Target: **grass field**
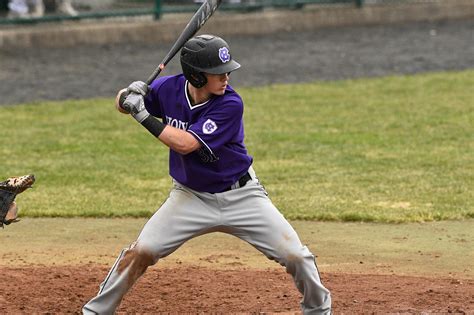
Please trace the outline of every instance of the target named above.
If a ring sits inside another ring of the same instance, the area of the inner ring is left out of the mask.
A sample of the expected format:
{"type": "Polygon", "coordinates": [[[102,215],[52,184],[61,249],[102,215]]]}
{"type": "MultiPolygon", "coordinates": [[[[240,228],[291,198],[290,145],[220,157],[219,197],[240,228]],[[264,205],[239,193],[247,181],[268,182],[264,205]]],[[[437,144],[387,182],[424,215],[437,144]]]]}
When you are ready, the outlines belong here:
{"type": "MultiPolygon", "coordinates": [[[[415,222],[474,218],[474,71],[457,72],[293,85],[276,85],[267,87],[239,89],[245,103],[246,142],[250,153],[255,159],[254,167],[277,207],[290,219],[381,222],[415,222]]],[[[0,178],[33,173],[38,177],[34,189],[18,197],[22,216],[37,217],[120,217],[124,216],[147,217],[166,199],[170,186],[167,162],[167,150],[132,119],[115,111],[112,98],[0,107],[3,135],[1,148],[0,178]]]]}

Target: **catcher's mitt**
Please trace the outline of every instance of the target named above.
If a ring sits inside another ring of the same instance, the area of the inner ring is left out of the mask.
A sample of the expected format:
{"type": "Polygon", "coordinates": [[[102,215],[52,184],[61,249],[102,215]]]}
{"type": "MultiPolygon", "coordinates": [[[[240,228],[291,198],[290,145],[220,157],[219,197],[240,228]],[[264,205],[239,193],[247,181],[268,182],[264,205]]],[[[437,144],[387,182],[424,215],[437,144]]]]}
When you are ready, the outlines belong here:
{"type": "Polygon", "coordinates": [[[7,179],[6,181],[0,182],[0,227],[18,221],[17,217],[18,215],[18,207],[14,201],[17,194],[23,193],[26,189],[31,188],[35,181],[35,177],[31,174],[32,175],[28,175],[17,177],[12,177],[7,179]]]}

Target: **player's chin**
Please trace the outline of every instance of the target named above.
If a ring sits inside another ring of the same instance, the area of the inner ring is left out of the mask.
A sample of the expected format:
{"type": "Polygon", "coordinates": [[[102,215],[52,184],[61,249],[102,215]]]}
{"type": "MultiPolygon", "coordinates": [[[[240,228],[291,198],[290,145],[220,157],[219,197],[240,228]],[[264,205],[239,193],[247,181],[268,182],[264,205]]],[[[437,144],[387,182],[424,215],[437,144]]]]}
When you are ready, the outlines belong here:
{"type": "Polygon", "coordinates": [[[225,88],[220,88],[215,90],[214,93],[216,95],[224,95],[225,93],[226,88],[224,87],[225,88]]]}

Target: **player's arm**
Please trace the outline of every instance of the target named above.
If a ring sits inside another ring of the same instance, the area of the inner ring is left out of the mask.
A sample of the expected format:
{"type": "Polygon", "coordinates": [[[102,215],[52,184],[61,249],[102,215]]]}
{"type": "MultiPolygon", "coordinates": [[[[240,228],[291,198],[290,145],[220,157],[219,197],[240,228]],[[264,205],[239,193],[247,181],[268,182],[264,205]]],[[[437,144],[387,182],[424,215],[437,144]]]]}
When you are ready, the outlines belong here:
{"type": "Polygon", "coordinates": [[[164,124],[160,121],[148,113],[144,104],[144,97],[148,91],[148,86],[142,82],[133,82],[127,89],[123,89],[117,94],[116,101],[117,110],[126,114],[130,114],[140,123],[153,135],[159,139],[164,144],[174,151],[184,155],[192,152],[200,148],[202,146],[195,137],[186,131],[164,124]]]}
{"type": "Polygon", "coordinates": [[[193,135],[186,131],[167,125],[166,126],[158,137],[159,140],[174,151],[184,155],[188,154],[200,148],[201,144],[193,135]]]}

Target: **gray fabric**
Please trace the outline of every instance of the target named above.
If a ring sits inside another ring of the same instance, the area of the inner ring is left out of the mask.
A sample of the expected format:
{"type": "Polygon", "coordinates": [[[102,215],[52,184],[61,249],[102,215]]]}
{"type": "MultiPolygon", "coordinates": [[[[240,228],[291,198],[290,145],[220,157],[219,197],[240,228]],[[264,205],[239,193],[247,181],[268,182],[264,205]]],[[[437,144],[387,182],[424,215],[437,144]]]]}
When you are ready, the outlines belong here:
{"type": "MultiPolygon", "coordinates": [[[[141,251],[151,253],[154,262],[171,254],[185,242],[197,236],[212,232],[224,232],[235,236],[249,243],[270,259],[274,260],[286,267],[286,271],[293,276],[297,288],[304,295],[300,305],[304,314],[331,314],[331,300],[330,293],[321,283],[314,256],[307,247],[303,245],[294,229],[267,197],[267,193],[256,177],[254,171],[250,167],[249,172],[252,178],[245,186],[225,192],[213,194],[194,191],[174,181],[174,186],[167,200],[150,219],[145,225],[136,241],[136,248],[141,251]]],[[[128,269],[119,276],[116,263],[101,287],[101,293],[85,305],[83,309],[84,314],[92,314],[91,311],[101,314],[112,314],[128,289],[127,276],[128,269]]]]}

